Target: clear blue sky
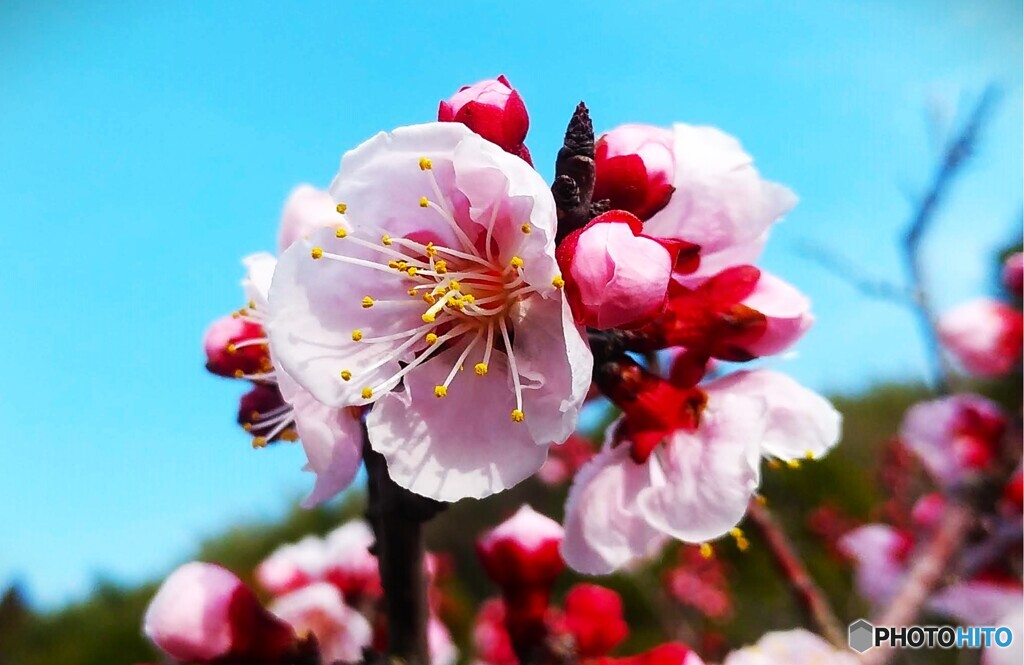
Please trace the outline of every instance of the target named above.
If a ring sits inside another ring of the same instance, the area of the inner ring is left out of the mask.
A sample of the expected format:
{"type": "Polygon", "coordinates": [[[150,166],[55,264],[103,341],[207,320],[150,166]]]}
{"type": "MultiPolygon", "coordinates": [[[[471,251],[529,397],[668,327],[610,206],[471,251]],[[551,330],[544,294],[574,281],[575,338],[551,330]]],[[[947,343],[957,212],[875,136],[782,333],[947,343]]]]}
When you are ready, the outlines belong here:
{"type": "Polygon", "coordinates": [[[820,323],[785,368],[819,390],[855,390],[881,378],[919,377],[923,362],[910,319],[894,307],[868,301],[797,254],[802,240],[829,244],[884,275],[900,274],[893,241],[909,212],[907,193],[921,190],[935,156],[924,110],[934,101],[950,110],[994,79],[1007,93],[970,172],[957,185],[926,249],[940,303],[949,305],[988,288],[990,253],[1015,237],[1021,194],[1021,11],[1019,2],[713,2],[315,3],[83,2],[5,0],[0,12],[0,342],[6,379],[0,393],[0,581],[21,579],[36,602],[50,606],[85,594],[98,574],[129,582],[155,576],[188,555],[199,539],[236,520],[279,514],[309,485],[296,448],[253,452],[232,419],[240,386],[204,374],[200,338],[207,321],[239,305],[240,256],[273,247],[280,204],[297,182],[328,183],[342,152],[381,129],[433,119],[438,101],[463,84],[505,72],[524,95],[533,120],[528,143],[546,176],[566,121],[577,100],[587,100],[599,129],[634,120],[665,125],[674,120],[717,125],[741,138],[766,175],[790,185],[803,200],[774,236],[764,263],[813,297],[820,323]]]}

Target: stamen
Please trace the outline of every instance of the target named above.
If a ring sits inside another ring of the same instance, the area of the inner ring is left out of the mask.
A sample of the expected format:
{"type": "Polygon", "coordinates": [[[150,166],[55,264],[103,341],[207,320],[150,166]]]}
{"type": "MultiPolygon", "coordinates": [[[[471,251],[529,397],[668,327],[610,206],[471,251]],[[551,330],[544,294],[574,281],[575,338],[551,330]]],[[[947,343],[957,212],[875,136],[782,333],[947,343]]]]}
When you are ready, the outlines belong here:
{"type": "Polygon", "coordinates": [[[434,393],[435,397],[440,398],[444,398],[447,394],[447,387],[443,385],[437,385],[434,389],[434,393]]]}
{"type": "Polygon", "coordinates": [[[349,381],[352,377],[352,375],[351,371],[347,370],[342,370],[340,373],[341,378],[345,381],[349,381]]]}
{"type": "Polygon", "coordinates": [[[421,197],[419,201],[419,205],[421,208],[425,208],[429,207],[430,203],[428,199],[424,196],[425,197],[421,197]]]}
{"type": "Polygon", "coordinates": [[[347,230],[341,227],[338,227],[335,232],[336,238],[342,239],[346,237],[348,234],[347,230]]]}
{"type": "Polygon", "coordinates": [[[388,234],[384,234],[381,239],[381,241],[384,245],[389,246],[392,244],[392,240],[388,234]]]}
{"type": "Polygon", "coordinates": [[[347,205],[339,202],[336,207],[336,211],[340,214],[345,214],[347,211],[347,205]]]}
{"type": "Polygon", "coordinates": [[[552,280],[552,285],[557,289],[561,289],[565,286],[565,282],[561,275],[556,275],[552,280]]]}
{"type": "Polygon", "coordinates": [[[525,234],[530,234],[532,230],[532,226],[528,223],[524,223],[521,227],[521,232],[525,234]]]}
{"type": "Polygon", "coordinates": [[[524,421],[525,415],[522,410],[518,409],[514,409],[511,413],[511,418],[513,422],[520,423],[524,421]]]}
{"type": "Polygon", "coordinates": [[[438,335],[432,332],[425,335],[425,340],[428,345],[434,345],[438,340],[438,335]]]}
{"type": "Polygon", "coordinates": [[[267,446],[268,442],[267,438],[262,436],[258,436],[253,439],[251,444],[254,449],[259,449],[267,446]]]}
{"type": "Polygon", "coordinates": [[[315,247],[311,249],[311,259],[318,260],[322,258],[324,254],[323,249],[319,247],[315,247]]]}
{"type": "Polygon", "coordinates": [[[471,341],[465,347],[444,381],[443,386],[446,390],[462,367],[475,345],[480,341],[482,331],[478,331],[471,341]]]}
{"type": "MultiPolygon", "coordinates": [[[[440,337],[422,353],[407,365],[403,367],[393,375],[380,383],[372,390],[368,388],[364,389],[364,395],[368,390],[372,396],[373,392],[379,390],[383,387],[393,382],[397,383],[401,379],[432,356],[438,349],[443,348],[443,343],[449,339],[459,336],[468,330],[471,326],[463,324],[452,329],[440,337]]],[[[364,396],[365,400],[370,398],[364,396]]]]}
{"type": "MultiPolygon", "coordinates": [[[[462,244],[464,249],[468,251],[474,251],[474,247],[466,234],[458,224],[452,215],[444,208],[438,204],[423,197],[420,201],[420,207],[430,207],[439,213],[448,223],[462,244]],[[423,204],[426,200],[426,205],[423,204]]],[[[439,190],[437,195],[440,197],[439,190]]]]}
{"type": "MultiPolygon", "coordinates": [[[[431,243],[429,249],[442,253],[475,262],[488,269],[493,269],[494,266],[486,260],[476,255],[445,247],[435,245],[431,243]]],[[[404,238],[393,238],[393,242],[398,245],[406,247],[424,254],[429,254],[427,246],[417,242],[404,238]]]]}
{"type": "Polygon", "coordinates": [[[373,390],[369,387],[364,387],[361,392],[361,397],[364,399],[371,399],[373,395],[373,390]]]}
{"type": "Polygon", "coordinates": [[[367,309],[372,308],[374,304],[374,299],[369,296],[365,296],[362,300],[361,304],[362,308],[367,309]]]}
{"type": "Polygon", "coordinates": [[[363,333],[360,329],[355,329],[351,334],[352,340],[357,342],[363,339],[363,333]]]}
{"type": "Polygon", "coordinates": [[[517,270],[522,268],[524,266],[524,262],[522,258],[514,255],[510,261],[510,267],[517,270]]]}
{"type": "Polygon", "coordinates": [[[705,559],[711,559],[714,553],[712,546],[708,543],[700,543],[700,555],[705,559]]]}
{"type": "Polygon", "coordinates": [[[441,311],[448,302],[458,297],[457,291],[450,291],[430,307],[421,317],[422,320],[427,323],[433,323],[436,318],[436,314],[441,311]]]}
{"type": "Polygon", "coordinates": [[[419,168],[424,171],[432,169],[432,163],[430,159],[424,156],[419,159],[419,168]]]}
{"type": "Polygon", "coordinates": [[[520,378],[517,365],[504,318],[500,318],[498,322],[504,343],[511,371],[515,393],[517,407],[512,416],[515,422],[522,422],[522,390],[520,378]],[[517,410],[521,416],[517,421],[516,416],[517,410]]]}

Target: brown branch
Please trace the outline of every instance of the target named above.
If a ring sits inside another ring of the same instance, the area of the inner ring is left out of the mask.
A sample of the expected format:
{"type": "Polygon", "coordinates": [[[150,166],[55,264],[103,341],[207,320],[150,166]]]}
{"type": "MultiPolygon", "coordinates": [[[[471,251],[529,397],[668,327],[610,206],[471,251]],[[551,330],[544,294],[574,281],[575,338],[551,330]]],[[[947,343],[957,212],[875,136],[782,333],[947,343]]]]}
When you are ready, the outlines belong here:
{"type": "Polygon", "coordinates": [[[580,101],[567,127],[563,145],[557,155],[555,169],[555,179],[551,188],[556,205],[558,224],[556,243],[563,239],[574,230],[581,228],[591,219],[593,212],[592,199],[595,177],[595,137],[588,109],[584,103],[580,101]]]}
{"type": "Polygon", "coordinates": [[[838,647],[846,647],[845,631],[821,589],[810,575],[792,544],[780,525],[765,506],[755,500],[750,503],[747,516],[759,532],[780,571],[805,613],[808,619],[818,632],[838,647]]]}
{"type": "Polygon", "coordinates": [[[383,589],[388,632],[388,654],[410,665],[429,665],[427,630],[429,614],[424,560],[425,556],[423,525],[441,509],[444,505],[412,493],[399,486],[389,477],[384,457],[371,449],[364,431],[364,460],[367,468],[369,502],[366,514],[373,527],[376,541],[373,550],[377,557],[383,589]]]}
{"type": "Polygon", "coordinates": [[[837,277],[843,280],[869,298],[888,301],[909,308],[917,308],[917,303],[912,293],[904,287],[871,274],[848,258],[829,248],[810,241],[803,241],[798,248],[799,254],[816,263],[837,277]]]}
{"type": "MultiPolygon", "coordinates": [[[[974,520],[973,511],[965,505],[955,504],[948,507],[942,523],[923,553],[915,561],[897,596],[882,615],[871,622],[877,626],[907,626],[915,621],[922,608],[946,571],[949,562],[960,549],[974,520]]],[[[883,665],[892,655],[891,648],[884,645],[864,653],[859,660],[865,665],[883,665]]]]}

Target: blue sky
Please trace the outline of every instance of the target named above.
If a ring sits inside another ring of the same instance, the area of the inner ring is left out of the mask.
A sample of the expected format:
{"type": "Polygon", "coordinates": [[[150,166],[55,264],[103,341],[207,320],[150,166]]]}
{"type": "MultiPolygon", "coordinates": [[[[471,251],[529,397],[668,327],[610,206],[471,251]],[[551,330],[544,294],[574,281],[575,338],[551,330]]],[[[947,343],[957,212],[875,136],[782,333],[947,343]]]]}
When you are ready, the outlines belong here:
{"type": "Polygon", "coordinates": [[[294,183],[328,184],[342,152],[380,130],[433,119],[438,101],[460,85],[505,72],[526,98],[532,121],[528,144],[546,177],[574,103],[585,98],[600,129],[626,122],[714,124],[739,137],[767,176],[790,185],[803,201],[776,231],[763,263],[810,294],[820,323],[783,367],[816,389],[850,391],[882,378],[919,377],[924,363],[911,319],[893,306],[869,301],[798,254],[802,242],[826,244],[887,277],[901,274],[893,242],[909,215],[908,195],[927,183],[935,152],[927,108],[952,112],[992,80],[1006,92],[974,163],[953,191],[925,248],[938,301],[945,307],[990,288],[991,253],[1016,237],[1021,197],[1021,10],[1019,2],[808,2],[450,3],[84,3],[7,0],[0,11],[0,332],[6,378],[0,398],[0,581],[20,579],[36,602],[49,607],[84,594],[98,574],[129,582],[157,575],[188,555],[200,537],[237,520],[280,514],[306,489],[300,450],[284,448],[253,452],[232,419],[240,386],[205,375],[199,338],[209,320],[239,305],[240,256],[273,247],[280,204],[294,183]]]}

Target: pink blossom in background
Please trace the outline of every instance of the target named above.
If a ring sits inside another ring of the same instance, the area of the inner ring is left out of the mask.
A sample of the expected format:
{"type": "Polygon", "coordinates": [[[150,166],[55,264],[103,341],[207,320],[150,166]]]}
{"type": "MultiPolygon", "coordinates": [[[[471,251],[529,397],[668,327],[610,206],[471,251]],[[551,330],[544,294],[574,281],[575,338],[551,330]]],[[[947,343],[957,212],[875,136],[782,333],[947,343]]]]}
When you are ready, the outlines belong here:
{"type": "Polygon", "coordinates": [[[983,377],[998,377],[1018,368],[1021,356],[1024,325],[1021,312],[1001,302],[988,298],[979,298],[963,304],[943,314],[939,319],[938,328],[941,341],[946,350],[953,356],[968,373],[983,377]]]}
{"type": "Polygon", "coordinates": [[[371,645],[373,633],[371,625],[363,615],[347,605],[338,589],[333,585],[323,582],[317,582],[277,597],[269,608],[276,616],[290,625],[298,635],[313,634],[316,638],[324,662],[331,663],[336,661],[357,662],[361,659],[363,648],[371,645]]]}
{"type": "Polygon", "coordinates": [[[294,188],[289,195],[282,210],[278,236],[278,253],[282,252],[296,242],[306,237],[318,229],[333,227],[337,217],[336,205],[329,193],[307,184],[301,184],[294,188]]]}
{"type": "Polygon", "coordinates": [[[382,592],[377,559],[369,550],[376,540],[369,524],[362,520],[351,520],[328,534],[325,539],[327,558],[325,578],[339,588],[349,602],[356,603],[365,598],[379,598],[382,592]]]}
{"type": "Polygon", "coordinates": [[[144,631],[148,638],[167,655],[178,660],[205,663],[227,656],[246,657],[250,663],[271,663],[295,646],[295,637],[290,628],[273,617],[261,606],[255,596],[234,574],[219,566],[193,561],[178,568],[163,583],[147,609],[144,619],[144,631]]]}
{"type": "Polygon", "coordinates": [[[728,588],[727,569],[722,560],[717,557],[707,557],[700,553],[700,548],[693,546],[682,546],[679,551],[679,562],[670,567],[664,574],[665,588],[669,595],[679,603],[693,607],[709,618],[720,619],[730,615],[733,608],[733,600],[728,588]]]}
{"type": "Polygon", "coordinates": [[[982,652],[982,665],[1017,665],[1024,661],[1024,618],[1022,614],[1024,595],[1020,579],[1014,575],[997,580],[981,580],[963,581],[947,587],[936,594],[929,600],[928,607],[932,611],[970,625],[992,625],[1009,627],[1013,634],[1012,642],[1007,648],[989,647],[982,652]]]}
{"type": "Polygon", "coordinates": [[[737,650],[728,655],[722,665],[824,665],[857,665],[859,659],[848,649],[839,650],[818,636],[803,629],[767,633],[754,645],[737,650]]]}
{"type": "Polygon", "coordinates": [[[275,362],[319,401],[334,408],[374,405],[366,420],[370,444],[386,457],[391,478],[409,490],[442,501],[485,496],[517,484],[542,466],[549,445],[563,442],[574,429],[578,412],[590,383],[592,357],[560,290],[563,281],[554,258],[554,203],[546,183],[533,169],[457,123],[436,123],[403,128],[380,135],[345,155],[330,192],[345,207],[334,230],[323,230],[283,252],[270,291],[271,319],[268,329],[275,362]],[[500,423],[503,437],[489,436],[500,423]]]}
{"type": "Polygon", "coordinates": [[[488,79],[469,86],[464,86],[448,100],[439,102],[438,120],[442,122],[455,122],[462,123],[484,138],[498,145],[507,152],[520,157],[532,165],[531,156],[524,143],[529,127],[529,117],[523,100],[503,74],[496,79],[488,79]]]}
{"type": "Polygon", "coordinates": [[[672,275],[678,264],[681,252],[691,256],[692,269],[696,268],[696,247],[685,243],[660,241],[643,234],[641,220],[624,211],[611,211],[595,218],[582,228],[570,234],[561,242],[556,253],[565,283],[565,292],[578,323],[599,329],[636,327],[659,315],[663,309],[672,275]]]}
{"type": "Polygon", "coordinates": [[[273,595],[281,595],[295,590],[317,581],[321,580],[329,564],[328,554],[322,538],[309,534],[297,542],[280,546],[256,567],[254,575],[260,586],[273,595]]]}
{"type": "Polygon", "coordinates": [[[1024,253],[1017,252],[1011,255],[1004,262],[1001,275],[1003,284],[1007,290],[1019,298],[1024,294],[1024,253]]]}
{"type": "Polygon", "coordinates": [[[1006,425],[1005,417],[998,405],[981,396],[969,394],[958,394],[920,403],[908,409],[900,430],[900,439],[916,454],[930,474],[939,482],[945,484],[954,483],[969,473],[984,469],[995,459],[1006,425]]]}
{"type": "Polygon", "coordinates": [[[628,211],[642,220],[646,220],[663,208],[674,190],[673,184],[675,170],[674,137],[673,130],[645,125],[627,124],[616,128],[602,135],[596,143],[595,156],[596,175],[593,196],[594,201],[609,200],[611,209],[628,211]]]}
{"type": "Polygon", "coordinates": [[[883,524],[869,524],[857,528],[841,537],[837,544],[839,551],[854,562],[855,582],[858,593],[877,607],[884,606],[900,587],[906,572],[909,555],[914,545],[914,539],[910,534],[883,524]]]}
{"type": "Polygon", "coordinates": [[[545,484],[552,485],[558,485],[568,482],[585,463],[595,455],[594,444],[575,432],[562,444],[551,448],[548,458],[536,475],[545,484]]]}
{"type": "Polygon", "coordinates": [[[475,618],[472,635],[473,644],[477,663],[485,663],[489,665],[519,665],[519,661],[515,653],[505,624],[506,616],[504,602],[499,598],[492,598],[485,601],[480,607],[475,618]]]}

